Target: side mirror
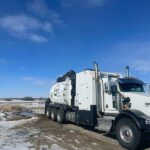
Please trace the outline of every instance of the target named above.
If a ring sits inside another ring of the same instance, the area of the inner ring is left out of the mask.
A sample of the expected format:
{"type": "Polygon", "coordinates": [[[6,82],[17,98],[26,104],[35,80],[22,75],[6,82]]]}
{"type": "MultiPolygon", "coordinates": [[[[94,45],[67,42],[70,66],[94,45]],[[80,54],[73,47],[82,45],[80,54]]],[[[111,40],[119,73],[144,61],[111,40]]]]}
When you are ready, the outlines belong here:
{"type": "Polygon", "coordinates": [[[122,100],[123,104],[126,104],[130,102],[130,98],[128,97],[126,98],[124,98],[123,102],[122,100]]]}
{"type": "Polygon", "coordinates": [[[109,94],[111,94],[111,88],[109,83],[105,83],[104,88],[105,86],[105,92],[109,94]]]}

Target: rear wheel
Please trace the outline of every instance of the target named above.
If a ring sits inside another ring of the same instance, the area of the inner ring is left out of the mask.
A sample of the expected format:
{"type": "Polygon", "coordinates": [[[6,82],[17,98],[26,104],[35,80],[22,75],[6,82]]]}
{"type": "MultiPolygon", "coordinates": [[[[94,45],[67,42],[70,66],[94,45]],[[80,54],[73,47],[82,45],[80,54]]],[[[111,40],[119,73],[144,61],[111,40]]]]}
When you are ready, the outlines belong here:
{"type": "Polygon", "coordinates": [[[50,119],[51,118],[50,113],[50,108],[47,108],[46,111],[45,116],[46,114],[46,117],[50,119]]]}
{"type": "Polygon", "coordinates": [[[51,115],[50,115],[52,120],[55,121],[56,121],[57,113],[57,109],[52,108],[54,109],[51,110],[51,115]]]}
{"type": "Polygon", "coordinates": [[[119,143],[124,147],[128,149],[136,149],[140,147],[141,143],[141,132],[134,122],[130,119],[128,118],[125,118],[121,119],[117,122],[116,127],[116,136],[118,140],[119,143]]]}
{"type": "Polygon", "coordinates": [[[65,119],[65,115],[64,110],[60,109],[59,109],[57,113],[57,122],[61,124],[64,123],[65,119]]]}

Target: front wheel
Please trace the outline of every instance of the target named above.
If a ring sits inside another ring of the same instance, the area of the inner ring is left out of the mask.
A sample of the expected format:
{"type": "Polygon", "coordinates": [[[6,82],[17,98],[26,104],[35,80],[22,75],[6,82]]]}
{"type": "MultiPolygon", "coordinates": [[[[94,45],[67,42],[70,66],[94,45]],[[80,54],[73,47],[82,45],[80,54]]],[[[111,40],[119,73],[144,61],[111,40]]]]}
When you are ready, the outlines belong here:
{"type": "Polygon", "coordinates": [[[128,118],[124,118],[122,119],[121,119],[117,122],[116,127],[116,136],[118,140],[119,143],[124,147],[128,149],[132,149],[134,150],[140,147],[141,143],[141,132],[134,122],[130,119],[128,118]]]}

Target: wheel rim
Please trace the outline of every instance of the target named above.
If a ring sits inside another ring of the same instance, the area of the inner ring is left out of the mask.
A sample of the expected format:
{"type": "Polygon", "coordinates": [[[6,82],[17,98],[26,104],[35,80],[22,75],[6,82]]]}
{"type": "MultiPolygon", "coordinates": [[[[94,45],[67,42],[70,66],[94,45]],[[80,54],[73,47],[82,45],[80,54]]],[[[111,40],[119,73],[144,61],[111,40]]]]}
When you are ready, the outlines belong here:
{"type": "Polygon", "coordinates": [[[51,117],[52,119],[56,118],[54,116],[54,112],[52,110],[51,117]]]}
{"type": "Polygon", "coordinates": [[[49,117],[49,113],[48,109],[46,113],[47,117],[49,117]]]}
{"type": "Polygon", "coordinates": [[[122,126],[120,129],[120,134],[121,138],[124,142],[129,143],[132,141],[133,137],[133,133],[130,127],[128,126],[122,126]]]}
{"type": "Polygon", "coordinates": [[[61,119],[60,115],[58,113],[57,117],[57,121],[60,121],[61,119]]]}

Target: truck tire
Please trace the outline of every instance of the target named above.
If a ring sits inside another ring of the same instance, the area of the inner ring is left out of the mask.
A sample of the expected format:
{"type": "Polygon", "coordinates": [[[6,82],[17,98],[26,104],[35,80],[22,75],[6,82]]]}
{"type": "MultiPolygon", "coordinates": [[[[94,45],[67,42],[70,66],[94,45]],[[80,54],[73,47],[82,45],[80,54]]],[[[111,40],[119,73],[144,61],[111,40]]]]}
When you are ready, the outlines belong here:
{"type": "Polygon", "coordinates": [[[46,114],[45,112],[46,117],[50,119],[51,117],[51,113],[50,108],[47,107],[46,110],[46,114]]]}
{"type": "Polygon", "coordinates": [[[65,114],[64,110],[60,109],[59,109],[57,113],[57,122],[60,124],[64,123],[65,119],[65,114]]]}
{"type": "Polygon", "coordinates": [[[121,119],[117,122],[116,127],[116,135],[117,139],[120,144],[121,145],[126,148],[129,149],[130,149],[134,150],[139,148],[140,147],[142,138],[141,137],[141,132],[134,122],[129,118],[122,118],[124,119],[121,119]]]}
{"type": "Polygon", "coordinates": [[[47,111],[49,105],[51,102],[50,98],[48,98],[45,102],[45,116],[47,111]]]}
{"type": "Polygon", "coordinates": [[[52,120],[55,121],[56,121],[57,113],[57,109],[53,109],[55,108],[51,109],[51,115],[50,115],[52,120]]]}

